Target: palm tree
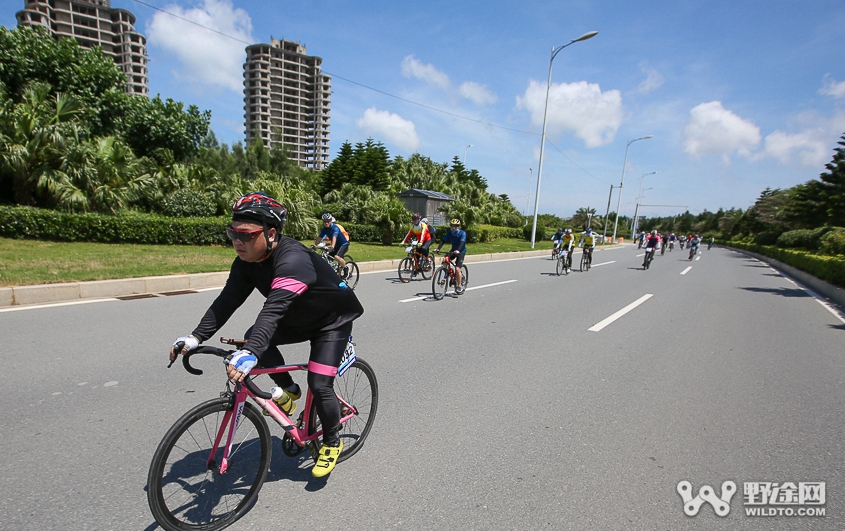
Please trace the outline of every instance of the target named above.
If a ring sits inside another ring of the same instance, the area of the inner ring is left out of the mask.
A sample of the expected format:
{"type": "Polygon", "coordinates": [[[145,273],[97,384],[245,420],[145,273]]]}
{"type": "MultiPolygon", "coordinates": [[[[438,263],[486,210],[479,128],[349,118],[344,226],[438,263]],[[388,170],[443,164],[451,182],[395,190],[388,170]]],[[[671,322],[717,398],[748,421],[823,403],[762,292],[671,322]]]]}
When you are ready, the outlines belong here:
{"type": "Polygon", "coordinates": [[[582,207],[577,210],[570,220],[571,224],[576,228],[585,229],[590,226],[591,222],[591,218],[595,215],[596,211],[594,208],[587,207],[585,208],[582,207]]]}
{"type": "Polygon", "coordinates": [[[26,90],[20,103],[12,107],[7,104],[0,114],[0,164],[4,173],[12,176],[15,201],[19,204],[34,204],[40,192],[48,202],[55,199],[67,182],[65,154],[73,148],[72,143],[78,140],[78,131],[72,122],[77,119],[81,106],[79,100],[64,94],[58,94],[53,98],[49,98],[49,85],[35,84],[26,90]]]}

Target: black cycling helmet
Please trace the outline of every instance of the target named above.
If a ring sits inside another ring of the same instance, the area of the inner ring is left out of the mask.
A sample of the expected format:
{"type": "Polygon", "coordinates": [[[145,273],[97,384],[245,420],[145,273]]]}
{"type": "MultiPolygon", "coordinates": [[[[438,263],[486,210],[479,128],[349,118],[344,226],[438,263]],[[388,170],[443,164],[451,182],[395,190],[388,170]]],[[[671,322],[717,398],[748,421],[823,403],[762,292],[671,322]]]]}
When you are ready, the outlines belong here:
{"type": "Polygon", "coordinates": [[[287,209],[270,196],[261,192],[253,192],[245,195],[236,201],[232,208],[232,221],[253,222],[259,223],[266,227],[275,227],[280,234],[283,230],[287,214],[287,209]]]}

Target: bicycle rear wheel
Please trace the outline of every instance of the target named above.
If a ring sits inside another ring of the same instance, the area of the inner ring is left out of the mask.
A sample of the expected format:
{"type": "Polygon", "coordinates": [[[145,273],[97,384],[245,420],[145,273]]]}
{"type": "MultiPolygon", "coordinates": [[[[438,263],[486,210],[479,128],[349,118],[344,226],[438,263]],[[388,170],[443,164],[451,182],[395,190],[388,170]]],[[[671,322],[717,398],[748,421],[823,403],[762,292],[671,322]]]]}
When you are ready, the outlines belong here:
{"type": "MultiPolygon", "coordinates": [[[[360,450],[374,423],[378,404],[378,385],[374,371],[366,361],[358,358],[354,364],[340,377],[335,378],[334,389],[336,393],[341,399],[355,408],[357,414],[346,422],[341,425],[338,435],[343,443],[343,450],[338,458],[338,463],[352,456],[360,450]]],[[[310,436],[322,428],[316,410],[316,405],[313,401],[309,417],[311,421],[307,431],[310,436]]],[[[315,441],[317,449],[322,445],[322,437],[318,437],[315,441]]],[[[342,404],[341,410],[344,417],[348,412],[342,404]]]]}
{"type": "Polygon", "coordinates": [[[446,268],[441,266],[442,267],[437,268],[432,279],[432,292],[435,299],[439,300],[443,299],[448,289],[449,277],[446,268]]]}
{"type": "Polygon", "coordinates": [[[230,431],[227,425],[218,447],[214,449],[214,442],[230,402],[229,398],[221,397],[201,404],[190,410],[173,425],[161,441],[151,462],[147,484],[148,504],[155,519],[165,531],[222,530],[243,516],[252,506],[267,475],[272,449],[269,428],[256,407],[250,403],[245,403],[243,415],[233,441],[226,473],[219,473],[224,448],[230,431]]]}
{"type": "Polygon", "coordinates": [[[357,285],[359,280],[359,274],[360,276],[358,265],[353,261],[347,261],[346,266],[344,270],[344,280],[350,288],[354,289],[357,285]]]}
{"type": "Polygon", "coordinates": [[[410,282],[414,268],[413,260],[409,257],[404,257],[400,262],[398,269],[398,274],[401,282],[405,283],[410,282]]]}

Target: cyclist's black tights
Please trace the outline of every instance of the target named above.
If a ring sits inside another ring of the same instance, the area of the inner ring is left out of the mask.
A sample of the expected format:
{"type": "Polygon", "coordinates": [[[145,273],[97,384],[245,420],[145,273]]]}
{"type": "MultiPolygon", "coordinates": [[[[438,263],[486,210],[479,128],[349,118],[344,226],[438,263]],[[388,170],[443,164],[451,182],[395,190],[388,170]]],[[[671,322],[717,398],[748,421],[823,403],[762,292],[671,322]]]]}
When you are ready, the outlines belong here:
{"type": "MultiPolygon", "coordinates": [[[[273,367],[285,364],[284,358],[276,345],[292,344],[310,341],[311,347],[309,362],[335,368],[339,366],[352,329],[351,321],[337,329],[323,332],[299,333],[278,329],[271,341],[271,347],[260,356],[261,367],[273,367]]],[[[308,375],[308,386],[312,393],[318,415],[324,431],[323,444],[330,446],[337,446],[339,442],[338,434],[341,410],[333,388],[334,377],[309,370],[308,375]]],[[[290,388],[294,383],[289,372],[269,375],[273,381],[282,388],[290,388]]],[[[252,331],[251,327],[244,336],[248,339],[252,331]]]]}

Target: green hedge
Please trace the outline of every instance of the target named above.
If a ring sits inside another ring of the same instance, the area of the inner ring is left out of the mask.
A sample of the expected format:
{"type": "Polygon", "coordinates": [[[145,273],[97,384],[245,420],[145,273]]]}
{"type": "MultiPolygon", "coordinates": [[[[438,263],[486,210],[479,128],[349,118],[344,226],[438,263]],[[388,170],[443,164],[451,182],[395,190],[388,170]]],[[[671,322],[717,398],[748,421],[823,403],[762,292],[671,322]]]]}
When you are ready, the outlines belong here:
{"type": "Polygon", "coordinates": [[[784,232],[777,239],[775,245],[782,248],[801,248],[809,250],[818,250],[820,247],[820,240],[831,231],[842,230],[834,227],[821,227],[811,230],[803,229],[784,232]]]}
{"type": "Polygon", "coordinates": [[[746,250],[776,259],[781,262],[811,274],[834,285],[845,287],[845,256],[830,256],[815,254],[803,250],[785,249],[772,246],[766,246],[737,242],[725,242],[728,246],[746,250]]]}
{"type": "Polygon", "coordinates": [[[58,211],[25,207],[5,207],[0,207],[0,236],[17,239],[33,239],[57,241],[79,241],[109,243],[168,244],[203,245],[229,245],[225,232],[225,228],[230,222],[230,217],[173,218],[156,215],[126,212],[115,215],[87,214],[69,214],[58,211]]]}
{"type": "Polygon", "coordinates": [[[826,254],[835,255],[845,255],[845,230],[838,230],[830,232],[820,239],[820,250],[826,254]]]}

